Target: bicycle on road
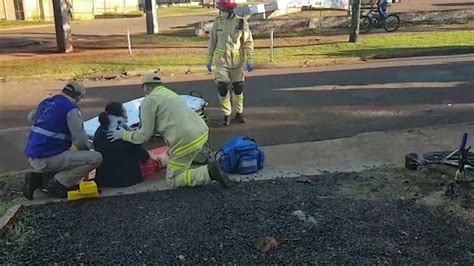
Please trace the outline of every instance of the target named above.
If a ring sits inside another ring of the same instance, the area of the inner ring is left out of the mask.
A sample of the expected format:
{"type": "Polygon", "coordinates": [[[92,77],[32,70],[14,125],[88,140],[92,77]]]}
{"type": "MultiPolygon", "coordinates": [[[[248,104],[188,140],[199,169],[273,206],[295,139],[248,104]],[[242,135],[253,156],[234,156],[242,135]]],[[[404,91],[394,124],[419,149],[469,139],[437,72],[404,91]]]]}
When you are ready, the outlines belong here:
{"type": "Polygon", "coordinates": [[[373,28],[379,29],[382,28],[387,32],[393,32],[397,30],[400,26],[400,20],[399,16],[395,14],[391,14],[386,16],[381,16],[377,13],[371,10],[365,15],[361,16],[360,29],[360,33],[367,33],[373,28]]]}

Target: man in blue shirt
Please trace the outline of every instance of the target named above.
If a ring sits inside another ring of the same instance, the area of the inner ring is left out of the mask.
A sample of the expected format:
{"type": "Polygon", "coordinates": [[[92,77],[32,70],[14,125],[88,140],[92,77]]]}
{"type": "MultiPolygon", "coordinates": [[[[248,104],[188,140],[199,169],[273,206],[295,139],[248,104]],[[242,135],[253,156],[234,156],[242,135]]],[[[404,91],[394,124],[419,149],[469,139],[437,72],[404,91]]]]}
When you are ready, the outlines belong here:
{"type": "Polygon", "coordinates": [[[77,186],[80,180],[84,177],[93,169],[100,165],[102,161],[102,157],[100,153],[94,151],[90,151],[91,146],[88,138],[83,128],[83,122],[80,111],[77,103],[81,101],[85,93],[85,89],[81,83],[77,82],[70,82],[63,89],[61,93],[44,100],[28,115],[28,119],[32,125],[25,150],[25,154],[28,158],[30,165],[37,171],[34,173],[28,173],[25,178],[24,196],[29,199],[33,199],[33,194],[36,189],[41,188],[43,184],[42,173],[55,173],[53,178],[47,182],[45,187],[49,193],[62,198],[67,197],[67,193],[68,189],[77,186]],[[73,146],[77,151],[70,150],[73,146]]]}

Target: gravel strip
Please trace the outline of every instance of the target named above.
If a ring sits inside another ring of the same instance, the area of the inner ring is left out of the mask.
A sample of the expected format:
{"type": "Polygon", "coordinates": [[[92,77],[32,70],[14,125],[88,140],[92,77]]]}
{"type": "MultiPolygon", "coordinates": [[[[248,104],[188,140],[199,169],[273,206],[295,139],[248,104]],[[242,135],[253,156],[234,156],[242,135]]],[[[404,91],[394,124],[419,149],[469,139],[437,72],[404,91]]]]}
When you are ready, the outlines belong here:
{"type": "Polygon", "coordinates": [[[474,226],[440,209],[426,207],[412,201],[392,200],[368,201],[338,196],[337,190],[344,178],[351,178],[350,174],[308,178],[307,182],[298,182],[294,179],[246,182],[226,191],[215,185],[125,196],[68,204],[62,203],[29,207],[21,225],[28,230],[19,240],[10,235],[10,241],[0,246],[0,262],[15,263],[36,263],[133,264],[152,263],[175,264],[237,264],[366,263],[415,264],[449,263],[472,264],[474,260],[474,226]],[[265,237],[274,238],[278,244],[267,252],[256,249],[256,241],[265,237]]]}

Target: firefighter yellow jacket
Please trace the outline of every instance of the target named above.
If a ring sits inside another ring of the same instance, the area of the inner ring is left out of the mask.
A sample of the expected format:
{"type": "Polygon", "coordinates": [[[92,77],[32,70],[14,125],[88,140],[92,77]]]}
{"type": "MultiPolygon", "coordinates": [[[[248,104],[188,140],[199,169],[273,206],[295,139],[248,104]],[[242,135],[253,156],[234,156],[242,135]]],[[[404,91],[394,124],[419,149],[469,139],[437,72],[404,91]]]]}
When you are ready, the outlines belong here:
{"type": "Polygon", "coordinates": [[[252,35],[247,21],[243,18],[234,16],[233,18],[225,19],[221,17],[217,17],[214,22],[210,35],[210,38],[208,46],[208,63],[214,63],[217,67],[234,68],[241,68],[244,63],[253,64],[253,56],[254,44],[252,35]]]}
{"type": "Polygon", "coordinates": [[[208,127],[205,122],[195,111],[188,107],[176,93],[160,84],[148,95],[143,99],[140,109],[141,127],[136,131],[126,132],[122,139],[129,142],[139,144],[146,142],[155,134],[160,134],[165,140],[169,146],[171,155],[183,156],[195,151],[201,149],[208,139],[208,127]]]}

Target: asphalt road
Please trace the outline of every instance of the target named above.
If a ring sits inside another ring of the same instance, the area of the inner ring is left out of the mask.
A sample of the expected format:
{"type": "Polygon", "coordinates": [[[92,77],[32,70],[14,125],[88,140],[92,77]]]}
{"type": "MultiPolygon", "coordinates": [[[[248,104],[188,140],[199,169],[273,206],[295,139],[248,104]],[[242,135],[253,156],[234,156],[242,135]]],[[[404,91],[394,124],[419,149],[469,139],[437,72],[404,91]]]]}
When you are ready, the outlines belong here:
{"type": "MultiPolygon", "coordinates": [[[[180,81],[181,78],[167,78],[167,85],[180,93],[188,93],[192,90],[199,90],[210,103],[210,141],[213,148],[219,148],[227,138],[240,134],[247,135],[254,138],[262,145],[271,145],[347,137],[364,132],[383,131],[449,124],[474,121],[474,55],[393,60],[355,65],[286,70],[263,70],[251,75],[245,84],[245,101],[248,123],[244,125],[232,125],[226,128],[220,126],[221,114],[218,109],[217,97],[213,82],[208,79],[180,81]]],[[[11,101],[16,103],[11,105],[3,104],[0,128],[0,172],[16,170],[28,167],[26,159],[21,155],[27,134],[26,114],[33,105],[25,100],[29,93],[25,92],[11,101]]],[[[104,86],[99,83],[94,83],[87,93],[87,99],[81,106],[85,118],[96,116],[109,101],[125,101],[141,96],[141,91],[136,84],[121,85],[117,84],[104,86]]],[[[23,89],[21,84],[0,84],[0,91],[23,89]]],[[[42,89],[47,88],[52,92],[58,89],[61,83],[41,84],[42,89]]],[[[40,85],[37,85],[31,89],[40,89],[40,85]]]]}

